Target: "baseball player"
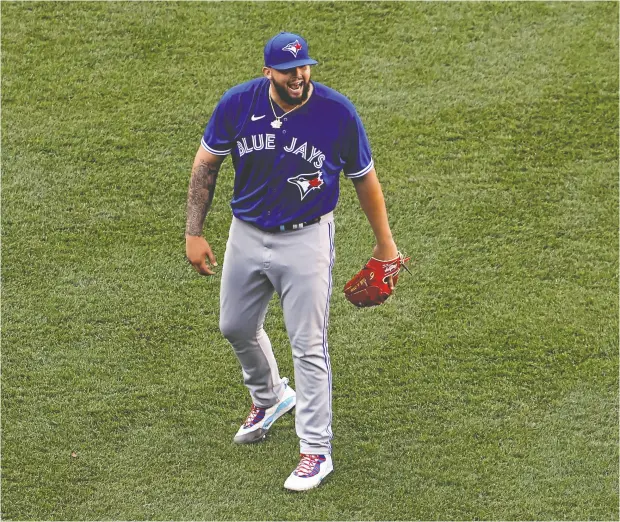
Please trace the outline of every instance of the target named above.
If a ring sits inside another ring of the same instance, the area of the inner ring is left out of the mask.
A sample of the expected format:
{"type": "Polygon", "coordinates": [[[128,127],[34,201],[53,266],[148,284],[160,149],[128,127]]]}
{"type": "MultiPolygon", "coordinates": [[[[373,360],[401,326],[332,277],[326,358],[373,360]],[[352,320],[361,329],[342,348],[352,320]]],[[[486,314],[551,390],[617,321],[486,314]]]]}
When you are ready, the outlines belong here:
{"type": "Polygon", "coordinates": [[[253,401],[249,414],[233,439],[240,444],[261,441],[277,419],[296,406],[295,428],[300,441],[301,459],[283,486],[289,490],[302,491],[316,487],[332,470],[332,378],[327,336],[333,265],[335,260],[333,211],[338,201],[340,172],[353,181],[359,200],[376,237],[373,258],[389,261],[398,254],[388,223],[386,210],[364,127],[352,103],[341,94],[311,79],[311,66],[318,63],[309,57],[307,42],[299,35],[283,32],[270,39],[264,49],[263,76],[231,88],[222,96],[208,123],[194,161],[188,195],[186,237],[186,257],[201,275],[212,275],[218,262],[203,234],[203,225],[213,198],[218,172],[225,157],[231,154],[235,172],[234,192],[231,204],[233,215],[222,270],[220,296],[220,330],[232,346],[241,366],[245,384],[253,401]],[[275,291],[279,296],[293,357],[296,392],[279,373],[272,346],[263,326],[269,301],[275,291]]]}

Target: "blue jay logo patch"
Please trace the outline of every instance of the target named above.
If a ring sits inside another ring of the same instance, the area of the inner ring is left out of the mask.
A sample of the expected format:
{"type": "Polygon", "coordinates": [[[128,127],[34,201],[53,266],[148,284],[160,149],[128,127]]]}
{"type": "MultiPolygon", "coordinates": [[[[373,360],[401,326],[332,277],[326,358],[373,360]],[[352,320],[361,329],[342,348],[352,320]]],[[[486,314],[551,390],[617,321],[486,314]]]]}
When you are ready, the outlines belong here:
{"type": "Polygon", "coordinates": [[[283,46],[282,50],[291,52],[295,58],[297,57],[297,53],[302,49],[302,45],[300,44],[298,40],[295,40],[297,41],[287,44],[284,48],[283,46]]]}
{"type": "Polygon", "coordinates": [[[309,174],[302,174],[287,179],[288,182],[296,185],[300,189],[301,200],[303,200],[311,191],[320,189],[324,183],[322,179],[322,171],[320,170],[309,174]]]}

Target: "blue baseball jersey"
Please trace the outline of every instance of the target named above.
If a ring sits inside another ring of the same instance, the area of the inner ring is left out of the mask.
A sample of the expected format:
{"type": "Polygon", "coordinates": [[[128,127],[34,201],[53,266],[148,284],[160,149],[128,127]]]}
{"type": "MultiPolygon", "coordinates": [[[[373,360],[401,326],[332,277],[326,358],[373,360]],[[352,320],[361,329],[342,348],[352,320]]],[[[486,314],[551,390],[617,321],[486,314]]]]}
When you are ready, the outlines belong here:
{"type": "Polygon", "coordinates": [[[232,88],[223,95],[206,126],[201,145],[212,154],[223,156],[231,154],[235,171],[234,192],[231,204],[233,213],[237,218],[263,228],[310,221],[335,209],[339,194],[339,176],[342,171],[347,178],[363,177],[374,167],[371,152],[365,130],[354,106],[345,96],[317,82],[312,82],[313,92],[305,104],[284,115],[284,111],[274,103],[272,108],[269,99],[269,79],[258,78],[232,88]],[[274,112],[281,117],[281,128],[273,128],[274,112]]]}

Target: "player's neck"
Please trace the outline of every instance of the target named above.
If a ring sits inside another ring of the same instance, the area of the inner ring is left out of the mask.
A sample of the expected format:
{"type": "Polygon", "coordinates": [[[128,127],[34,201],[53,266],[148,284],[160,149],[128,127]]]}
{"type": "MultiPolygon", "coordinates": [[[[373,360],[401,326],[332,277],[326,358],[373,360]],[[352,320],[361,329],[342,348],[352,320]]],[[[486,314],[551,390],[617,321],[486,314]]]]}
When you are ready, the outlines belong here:
{"type": "Polygon", "coordinates": [[[294,109],[302,106],[307,103],[311,96],[313,92],[313,85],[311,81],[310,83],[307,97],[300,105],[292,105],[287,103],[281,99],[277,92],[273,87],[273,85],[270,85],[269,90],[269,94],[271,98],[283,111],[288,112],[294,109]]]}

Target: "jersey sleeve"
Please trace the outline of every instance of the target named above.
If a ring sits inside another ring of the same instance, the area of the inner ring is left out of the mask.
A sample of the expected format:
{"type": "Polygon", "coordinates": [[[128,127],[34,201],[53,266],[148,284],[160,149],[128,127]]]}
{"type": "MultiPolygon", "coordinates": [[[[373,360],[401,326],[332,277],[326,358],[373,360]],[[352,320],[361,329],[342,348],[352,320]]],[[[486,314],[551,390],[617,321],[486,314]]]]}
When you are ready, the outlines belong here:
{"type": "Polygon", "coordinates": [[[363,124],[354,108],[352,115],[347,127],[346,138],[343,157],[345,161],[343,168],[344,175],[348,178],[357,178],[362,177],[368,173],[374,166],[370,146],[363,124]]]}
{"type": "Polygon", "coordinates": [[[228,104],[229,98],[226,93],[217,105],[205,129],[201,142],[202,147],[212,154],[220,156],[226,156],[232,151],[233,145],[233,140],[231,134],[231,123],[228,112],[228,104]]]}

